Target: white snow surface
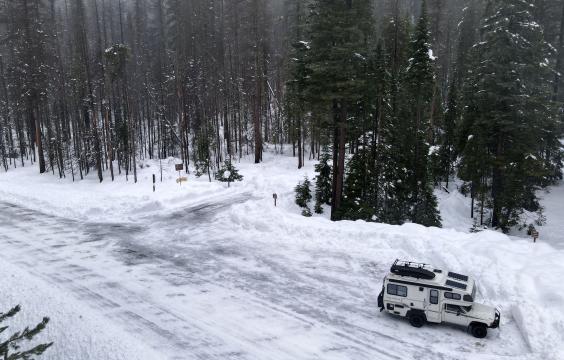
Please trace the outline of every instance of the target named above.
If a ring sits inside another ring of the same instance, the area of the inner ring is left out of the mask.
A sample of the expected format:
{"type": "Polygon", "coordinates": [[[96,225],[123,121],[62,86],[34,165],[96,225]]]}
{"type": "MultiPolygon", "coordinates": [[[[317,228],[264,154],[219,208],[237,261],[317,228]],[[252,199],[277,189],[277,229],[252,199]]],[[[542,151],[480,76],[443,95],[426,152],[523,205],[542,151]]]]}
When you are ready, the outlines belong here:
{"type": "Polygon", "coordinates": [[[564,235],[562,226],[564,187],[557,187],[544,198],[549,224],[542,230],[539,243],[490,231],[470,234],[465,198],[455,191],[440,197],[445,230],[410,224],[399,226],[360,222],[330,222],[325,215],[303,218],[294,202],[293,188],[305,176],[314,177],[313,160],[297,171],[295,158],[266,152],[264,164],[254,165],[249,159],[236,164],[245,181],[228,185],[191,176],[182,186],[175,182],[174,159],[164,162],[164,179],[152,193],[152,173],[159,179],[159,162],[144,162],[137,185],[121,176],[98,185],[95,173],[75,184],[49,175],[37,176],[35,167],[18,168],[0,176],[0,312],[20,302],[24,308],[15,327],[37,323],[45,314],[53,319],[41,340],[56,342],[43,359],[355,359],[564,359],[564,279],[563,248],[555,245],[564,235]],[[489,330],[488,338],[477,340],[460,328],[442,325],[429,325],[417,330],[404,320],[379,312],[377,301],[383,278],[396,257],[423,262],[477,277],[479,302],[498,307],[502,312],[501,328],[489,330]],[[274,207],[272,193],[278,193],[278,207],[274,207]]]}
{"type": "Polygon", "coordinates": [[[540,192],[539,195],[547,219],[547,224],[544,226],[539,228],[540,240],[541,241],[547,242],[560,249],[564,249],[564,182],[561,182],[558,186],[547,189],[540,192]]]}
{"type": "Polygon", "coordinates": [[[2,259],[0,263],[0,273],[2,277],[0,284],[0,312],[4,312],[17,304],[21,305],[22,309],[15,317],[1,324],[10,328],[6,333],[13,333],[38,324],[45,315],[51,318],[46,329],[32,342],[24,345],[55,342],[53,346],[46,353],[45,359],[117,360],[158,359],[160,354],[130,335],[127,329],[114,322],[110,322],[106,317],[84,305],[80,300],[66,294],[67,289],[58,287],[55,283],[45,281],[29,274],[29,269],[21,269],[21,263],[14,265],[2,259]]]}

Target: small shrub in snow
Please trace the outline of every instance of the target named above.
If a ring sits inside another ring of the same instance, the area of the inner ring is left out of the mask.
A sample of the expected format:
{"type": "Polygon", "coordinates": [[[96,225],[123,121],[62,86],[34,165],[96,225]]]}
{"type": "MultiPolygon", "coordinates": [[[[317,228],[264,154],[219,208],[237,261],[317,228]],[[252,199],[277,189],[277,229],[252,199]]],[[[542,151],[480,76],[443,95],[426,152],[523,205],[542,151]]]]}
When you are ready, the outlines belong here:
{"type": "Polygon", "coordinates": [[[20,306],[17,306],[6,313],[0,313],[0,358],[3,359],[16,360],[21,359],[26,360],[35,358],[43,354],[53,343],[39,344],[28,350],[21,350],[22,342],[31,341],[46,328],[50,318],[45,317],[39,324],[32,328],[27,327],[22,331],[14,333],[11,335],[7,336],[5,341],[1,335],[9,328],[6,326],[1,326],[2,322],[17,315],[21,310],[20,306]]]}
{"type": "Polygon", "coordinates": [[[308,204],[312,198],[311,187],[311,183],[307,176],[306,176],[303,182],[298,184],[295,189],[296,196],[295,201],[299,207],[303,208],[302,215],[309,217],[312,215],[308,204]]]}
{"type": "Polygon", "coordinates": [[[319,214],[323,213],[323,209],[322,205],[325,204],[330,205],[331,201],[332,189],[332,168],[330,164],[331,157],[327,149],[325,149],[321,156],[319,164],[315,165],[315,170],[318,174],[315,179],[316,184],[315,197],[316,202],[314,208],[315,212],[319,214]]]}
{"type": "Polygon", "coordinates": [[[487,226],[484,225],[480,225],[477,218],[475,218],[473,222],[473,224],[471,228],[470,227],[470,232],[473,233],[481,232],[482,231],[487,230],[487,226]]]}
{"type": "Polygon", "coordinates": [[[302,215],[305,217],[311,217],[312,215],[312,213],[310,209],[308,208],[306,208],[302,210],[302,215]]]}
{"type": "Polygon", "coordinates": [[[199,178],[200,177],[208,173],[209,164],[209,160],[197,160],[195,163],[195,176],[199,178]]]}
{"type": "Polygon", "coordinates": [[[237,169],[234,166],[230,160],[225,160],[223,166],[219,169],[217,174],[216,179],[221,182],[227,182],[229,187],[231,182],[238,181],[243,181],[243,176],[239,174],[237,169]]]}

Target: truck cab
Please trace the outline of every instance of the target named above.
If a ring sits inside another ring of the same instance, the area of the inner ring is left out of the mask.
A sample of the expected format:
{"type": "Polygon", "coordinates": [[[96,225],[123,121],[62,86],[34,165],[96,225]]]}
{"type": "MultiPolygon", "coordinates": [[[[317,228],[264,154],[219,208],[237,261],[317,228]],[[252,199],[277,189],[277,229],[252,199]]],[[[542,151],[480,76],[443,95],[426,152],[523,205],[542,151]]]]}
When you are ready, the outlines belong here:
{"type": "Polygon", "coordinates": [[[487,337],[487,328],[498,328],[500,321],[500,312],[495,308],[474,302],[476,291],[476,283],[474,279],[466,275],[434,268],[427,264],[396,260],[384,280],[383,287],[378,299],[378,305],[382,311],[402,317],[406,317],[413,326],[420,327],[427,323],[448,323],[466,327],[471,334],[478,338],[487,337]]]}

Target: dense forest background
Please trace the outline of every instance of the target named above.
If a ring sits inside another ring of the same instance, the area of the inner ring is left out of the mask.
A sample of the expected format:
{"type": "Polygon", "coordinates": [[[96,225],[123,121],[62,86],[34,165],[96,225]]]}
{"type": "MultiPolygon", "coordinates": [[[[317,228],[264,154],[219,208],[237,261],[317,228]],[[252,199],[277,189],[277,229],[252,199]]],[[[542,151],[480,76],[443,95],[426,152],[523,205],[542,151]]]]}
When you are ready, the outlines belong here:
{"type": "Polygon", "coordinates": [[[211,177],[220,171],[224,161],[250,156],[259,164],[265,144],[296,157],[296,166],[302,168],[305,157],[319,159],[315,184],[316,212],[323,212],[323,204],[331,205],[331,219],[359,219],[397,224],[408,222],[441,226],[434,188],[452,189],[452,180],[459,179],[458,188],[472,199],[472,214],[478,224],[507,230],[523,223],[523,214],[536,212],[543,221],[536,191],[561,179],[564,83],[564,1],[557,0],[80,0],[0,0],[0,165],[6,170],[35,162],[39,171],[80,180],[91,173],[102,181],[122,173],[137,182],[138,160],[177,157],[198,174],[211,177]]]}

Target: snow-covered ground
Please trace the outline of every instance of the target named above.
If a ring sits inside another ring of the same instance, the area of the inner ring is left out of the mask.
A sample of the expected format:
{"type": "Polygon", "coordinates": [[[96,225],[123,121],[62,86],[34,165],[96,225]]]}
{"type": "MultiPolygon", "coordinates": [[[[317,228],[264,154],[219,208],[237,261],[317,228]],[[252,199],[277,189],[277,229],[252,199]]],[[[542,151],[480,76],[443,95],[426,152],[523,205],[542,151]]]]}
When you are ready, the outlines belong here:
{"type": "Polygon", "coordinates": [[[547,219],[547,224],[539,229],[540,238],[539,241],[543,242],[547,242],[560,249],[564,249],[564,182],[561,182],[558,186],[550,188],[540,194],[541,200],[547,219]]]}
{"type": "MultiPolygon", "coordinates": [[[[159,174],[158,162],[145,163],[136,185],[122,176],[98,185],[95,176],[74,184],[48,176],[35,175],[36,169],[23,168],[0,175],[0,273],[10,275],[0,278],[0,310],[22,302],[25,315],[20,324],[37,322],[44,314],[53,319],[43,339],[56,341],[44,359],[447,359],[564,359],[564,289],[560,284],[564,275],[563,248],[488,231],[475,234],[468,233],[464,198],[457,193],[441,196],[441,209],[446,229],[426,228],[416,225],[395,226],[357,222],[330,222],[326,215],[303,218],[294,202],[293,188],[305,175],[314,176],[312,161],[303,170],[295,170],[295,159],[266,153],[264,164],[256,165],[244,160],[238,167],[245,181],[228,185],[192,177],[181,187],[175,181],[174,160],[163,162],[164,180],[152,193],[151,174],[159,174]],[[502,315],[501,329],[491,330],[487,338],[479,341],[459,328],[432,324],[417,330],[404,321],[379,312],[376,302],[383,277],[395,258],[412,259],[476,276],[480,301],[500,307],[502,315]],[[278,193],[278,207],[274,207],[272,193],[278,193]]],[[[557,214],[564,214],[564,188],[556,187],[544,202],[549,222],[541,232],[541,239],[550,231],[556,243],[564,234],[557,214]]]]}
{"type": "MultiPolygon", "coordinates": [[[[47,359],[115,360],[159,359],[160,355],[150,347],[131,336],[128,329],[108,320],[104,315],[87,306],[78,298],[71,295],[64,289],[59,288],[53,283],[35,275],[30,274],[29,264],[24,266],[17,262],[13,264],[1,258],[0,263],[0,312],[4,312],[16,304],[21,304],[22,310],[15,317],[3,323],[2,326],[9,326],[12,333],[23,329],[27,326],[33,326],[40,322],[44,316],[50,316],[50,321],[47,327],[32,344],[56,342],[46,353],[47,359]]],[[[2,240],[2,254],[5,246],[2,240]]]]}

